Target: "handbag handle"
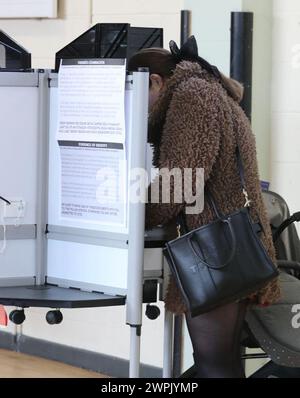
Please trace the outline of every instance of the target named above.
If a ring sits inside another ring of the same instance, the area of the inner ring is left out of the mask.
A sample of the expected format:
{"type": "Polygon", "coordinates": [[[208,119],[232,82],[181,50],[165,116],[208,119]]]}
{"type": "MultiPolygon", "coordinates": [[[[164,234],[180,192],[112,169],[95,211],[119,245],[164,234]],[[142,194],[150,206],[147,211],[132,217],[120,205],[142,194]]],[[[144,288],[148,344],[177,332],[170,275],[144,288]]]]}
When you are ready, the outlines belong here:
{"type": "Polygon", "coordinates": [[[194,233],[193,233],[188,237],[188,241],[193,252],[196,257],[200,258],[203,263],[208,267],[212,269],[216,269],[216,270],[225,268],[233,259],[234,255],[235,256],[237,244],[236,243],[236,237],[231,223],[231,219],[229,216],[229,218],[219,220],[222,222],[228,224],[230,231],[231,238],[232,242],[232,247],[229,258],[222,264],[218,265],[214,265],[207,262],[203,259],[202,259],[200,255],[197,251],[194,246],[194,244],[195,244],[199,245],[197,241],[193,241],[193,237],[194,233]]]}

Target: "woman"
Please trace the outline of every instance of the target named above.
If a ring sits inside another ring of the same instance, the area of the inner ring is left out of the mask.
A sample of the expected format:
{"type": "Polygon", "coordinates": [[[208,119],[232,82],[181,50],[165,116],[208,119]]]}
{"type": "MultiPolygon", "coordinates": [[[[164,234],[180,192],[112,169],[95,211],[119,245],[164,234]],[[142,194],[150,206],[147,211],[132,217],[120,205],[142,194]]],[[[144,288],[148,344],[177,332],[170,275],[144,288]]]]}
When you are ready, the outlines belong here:
{"type": "MultiPolygon", "coordinates": [[[[275,261],[275,252],[268,220],[263,203],[258,172],[255,144],[255,140],[248,119],[239,105],[243,92],[241,85],[235,81],[227,78],[214,67],[198,56],[197,45],[193,36],[179,51],[174,41],[170,43],[171,52],[163,49],[143,49],[129,60],[129,70],[135,70],[139,67],[148,67],[150,72],[149,117],[149,140],[154,150],[154,165],[160,169],[189,168],[193,170],[193,184],[196,168],[204,168],[204,181],[208,186],[221,212],[227,215],[244,206],[245,198],[242,192],[235,152],[238,143],[245,170],[245,177],[247,190],[251,203],[251,214],[254,221],[259,217],[265,230],[262,240],[271,258],[275,261]]],[[[245,377],[240,356],[240,337],[247,304],[250,300],[259,305],[266,305],[275,302],[280,296],[277,278],[249,299],[222,306],[205,314],[192,318],[188,312],[173,278],[171,278],[165,301],[166,309],[176,314],[185,314],[188,328],[193,346],[195,363],[198,377],[245,377]]],[[[165,225],[174,220],[185,207],[185,203],[176,203],[172,198],[174,184],[171,181],[171,203],[149,203],[146,208],[146,227],[151,228],[158,225],[165,225]]],[[[205,203],[202,213],[185,215],[186,225],[191,230],[212,222],[215,217],[209,205],[205,203]]]]}

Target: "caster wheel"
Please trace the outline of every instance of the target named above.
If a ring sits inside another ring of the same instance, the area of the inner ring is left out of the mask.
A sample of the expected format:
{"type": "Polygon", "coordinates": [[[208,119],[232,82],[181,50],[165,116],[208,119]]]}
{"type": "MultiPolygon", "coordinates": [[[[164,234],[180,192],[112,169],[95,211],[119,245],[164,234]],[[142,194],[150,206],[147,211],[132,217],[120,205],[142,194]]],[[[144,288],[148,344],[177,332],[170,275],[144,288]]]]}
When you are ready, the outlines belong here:
{"type": "Polygon", "coordinates": [[[25,316],[24,310],[13,310],[9,315],[9,317],[10,321],[17,325],[21,325],[25,320],[26,317],[25,316]]]}
{"type": "Polygon", "coordinates": [[[46,320],[48,324],[53,325],[62,323],[63,317],[62,313],[58,310],[55,310],[47,312],[46,316],[46,320]]]}
{"type": "Polygon", "coordinates": [[[148,304],[146,308],[146,315],[149,319],[154,320],[158,318],[160,314],[160,309],[156,306],[155,306],[148,304]]]}

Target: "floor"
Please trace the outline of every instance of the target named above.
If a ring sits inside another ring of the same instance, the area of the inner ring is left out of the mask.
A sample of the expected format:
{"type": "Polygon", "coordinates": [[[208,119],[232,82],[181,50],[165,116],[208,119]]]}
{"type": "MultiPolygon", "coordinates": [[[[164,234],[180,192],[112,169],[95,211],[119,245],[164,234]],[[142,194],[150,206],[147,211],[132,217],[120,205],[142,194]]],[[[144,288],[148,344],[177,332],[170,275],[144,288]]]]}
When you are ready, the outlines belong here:
{"type": "Polygon", "coordinates": [[[0,378],[102,378],[107,377],[97,373],[88,371],[67,365],[61,363],[14,352],[4,350],[0,350],[0,378]]]}

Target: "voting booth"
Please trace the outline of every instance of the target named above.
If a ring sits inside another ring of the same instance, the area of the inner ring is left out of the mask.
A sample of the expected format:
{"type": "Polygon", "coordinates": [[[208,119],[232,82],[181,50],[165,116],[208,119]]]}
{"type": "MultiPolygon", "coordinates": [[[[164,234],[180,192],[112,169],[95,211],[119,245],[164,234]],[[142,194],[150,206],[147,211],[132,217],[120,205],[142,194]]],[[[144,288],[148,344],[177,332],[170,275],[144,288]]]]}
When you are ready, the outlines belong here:
{"type": "MultiPolygon", "coordinates": [[[[149,73],[145,70],[127,74],[125,59],[62,59],[59,74],[45,70],[8,71],[0,68],[1,142],[0,240],[0,304],[17,307],[10,319],[20,325],[25,319],[27,307],[45,307],[50,308],[48,322],[54,324],[63,321],[60,309],[123,305],[126,310],[126,323],[131,327],[130,350],[130,377],[139,376],[140,346],[143,301],[148,303],[157,301],[156,285],[163,281],[163,257],[161,248],[167,238],[162,230],[145,233],[145,204],[142,200],[147,189],[137,172],[146,168],[149,73]],[[147,286],[154,287],[147,296],[147,286]]],[[[164,356],[165,360],[164,375],[170,377],[172,316],[166,313],[164,356]]]]}
{"type": "Polygon", "coordinates": [[[4,32],[0,29],[0,68],[6,68],[10,70],[26,70],[31,68],[31,54],[24,48],[17,43],[10,37],[4,32]]]}

